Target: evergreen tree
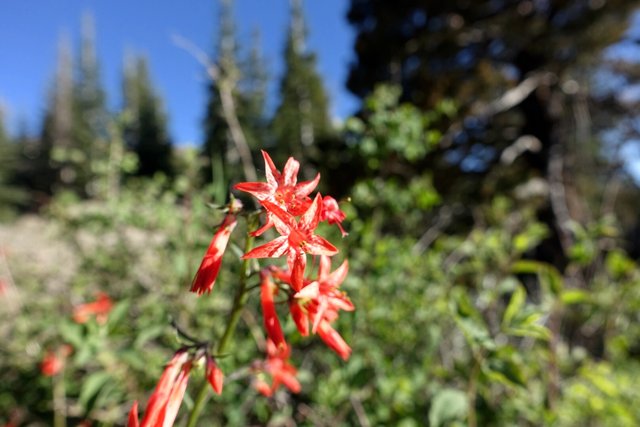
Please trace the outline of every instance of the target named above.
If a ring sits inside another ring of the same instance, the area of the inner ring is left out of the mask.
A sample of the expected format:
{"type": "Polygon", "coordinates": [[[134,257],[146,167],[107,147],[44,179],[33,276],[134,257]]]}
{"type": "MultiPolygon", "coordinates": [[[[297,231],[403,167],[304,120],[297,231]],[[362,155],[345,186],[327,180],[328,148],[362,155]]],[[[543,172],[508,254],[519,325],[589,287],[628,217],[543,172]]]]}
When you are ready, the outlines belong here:
{"type": "Polygon", "coordinates": [[[267,96],[268,75],[261,48],[261,40],[259,32],[255,30],[252,35],[251,46],[247,56],[240,63],[241,78],[238,84],[238,114],[247,138],[247,143],[254,153],[259,149],[263,148],[268,138],[268,125],[265,112],[265,108],[267,96]]]}
{"type": "Polygon", "coordinates": [[[317,140],[330,134],[332,130],[329,114],[329,101],[321,79],[315,70],[316,64],[316,59],[314,54],[307,51],[305,44],[306,32],[302,4],[302,0],[291,0],[291,19],[284,53],[285,71],[281,80],[279,93],[280,103],[273,118],[272,127],[278,148],[274,156],[277,161],[281,162],[292,155],[301,160],[316,157],[314,151],[317,140]]]}
{"type": "MultiPolygon", "coordinates": [[[[548,251],[542,258],[561,266],[572,237],[567,225],[574,216],[570,200],[571,186],[569,163],[572,152],[585,149],[586,142],[574,124],[574,87],[584,80],[577,77],[597,62],[602,49],[619,39],[625,30],[631,10],[639,2],[632,0],[611,0],[606,2],[553,0],[540,2],[522,0],[425,2],[414,0],[391,2],[380,0],[352,0],[348,18],[358,33],[355,44],[356,56],[347,85],[353,93],[364,98],[381,82],[396,83],[402,88],[402,101],[408,101],[426,111],[431,111],[445,99],[452,99],[458,108],[458,117],[435,124],[443,134],[437,151],[418,161],[409,163],[388,159],[384,160],[390,170],[402,170],[404,177],[431,169],[437,187],[448,203],[459,202],[467,206],[485,201],[499,193],[513,195],[512,191],[535,181],[542,184],[539,205],[539,215],[552,231],[552,236],[545,244],[548,251]]],[[[472,221],[470,210],[465,210],[466,221],[472,221]]]]}
{"type": "Polygon", "coordinates": [[[35,142],[30,140],[24,131],[19,139],[23,154],[23,163],[21,175],[27,186],[39,196],[51,195],[59,185],[71,185],[75,180],[77,173],[74,162],[84,160],[74,154],[73,128],[74,122],[74,96],[73,63],[69,39],[64,35],[59,41],[57,65],[55,77],[49,92],[49,96],[42,123],[39,141],[35,142]]]}
{"type": "Polygon", "coordinates": [[[24,171],[32,170],[33,176],[28,179],[34,191],[44,194],[51,194],[59,189],[69,189],[82,196],[91,196],[97,192],[95,180],[99,162],[104,161],[106,150],[106,126],[108,117],[105,108],[105,95],[100,83],[99,70],[95,51],[93,21],[88,15],[83,18],[81,46],[78,63],[74,73],[74,66],[67,38],[63,37],[60,43],[57,69],[42,123],[39,143],[25,148],[31,164],[24,167],[24,171]]]}
{"type": "Polygon", "coordinates": [[[73,172],[64,177],[63,182],[82,195],[92,195],[96,193],[95,178],[99,162],[104,161],[107,151],[107,124],[108,118],[105,106],[105,94],[100,81],[99,65],[96,56],[93,18],[89,15],[84,15],[82,25],[82,37],[78,64],[73,89],[73,115],[71,135],[71,149],[69,153],[73,166],[73,172]]]}
{"type": "Polygon", "coordinates": [[[3,219],[11,215],[15,209],[26,201],[26,194],[23,190],[16,186],[16,182],[18,167],[18,156],[17,145],[12,142],[6,131],[4,123],[4,113],[0,107],[0,219],[3,219]]]}
{"type": "Polygon", "coordinates": [[[450,123],[444,123],[441,129],[447,132],[439,158],[419,167],[442,168],[441,189],[445,192],[459,194],[463,197],[479,195],[478,186],[467,186],[462,193],[457,178],[466,179],[469,175],[484,176],[495,166],[499,165],[502,152],[522,135],[531,135],[541,143],[540,150],[523,154],[527,165],[541,174],[546,174],[551,148],[557,141],[559,126],[564,117],[554,108],[565,96],[562,83],[571,79],[570,73],[577,65],[594,60],[604,47],[620,38],[630,9],[638,1],[630,0],[616,0],[601,2],[582,0],[571,2],[559,0],[540,2],[517,0],[496,2],[486,1],[469,2],[464,0],[425,3],[417,0],[408,0],[392,3],[381,0],[352,0],[348,18],[358,33],[355,45],[356,59],[351,69],[347,85],[355,95],[365,98],[379,82],[390,82],[402,86],[402,98],[426,110],[433,109],[443,98],[453,99],[459,108],[460,122],[449,128],[450,123]]]}
{"type": "Polygon", "coordinates": [[[123,89],[125,126],[124,133],[126,144],[138,157],[138,165],[137,174],[143,176],[152,176],[159,172],[169,176],[173,175],[172,162],[172,146],[168,135],[166,114],[163,110],[162,102],[157,92],[152,86],[149,74],[147,62],[143,57],[125,60],[125,66],[123,84],[123,89]]]}

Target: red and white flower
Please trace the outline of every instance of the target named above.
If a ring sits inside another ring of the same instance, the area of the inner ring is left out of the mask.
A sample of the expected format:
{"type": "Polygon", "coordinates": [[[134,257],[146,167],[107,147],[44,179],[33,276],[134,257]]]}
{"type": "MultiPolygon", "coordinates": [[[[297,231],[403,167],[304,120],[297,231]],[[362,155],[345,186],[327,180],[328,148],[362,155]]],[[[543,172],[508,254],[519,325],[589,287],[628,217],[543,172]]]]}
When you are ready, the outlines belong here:
{"type": "Polygon", "coordinates": [[[229,206],[229,211],[213,237],[193,280],[192,285],[190,290],[200,295],[204,294],[205,292],[210,293],[214,286],[222,264],[222,259],[231,235],[237,224],[237,212],[242,209],[242,203],[238,200],[233,200],[229,206]]]}

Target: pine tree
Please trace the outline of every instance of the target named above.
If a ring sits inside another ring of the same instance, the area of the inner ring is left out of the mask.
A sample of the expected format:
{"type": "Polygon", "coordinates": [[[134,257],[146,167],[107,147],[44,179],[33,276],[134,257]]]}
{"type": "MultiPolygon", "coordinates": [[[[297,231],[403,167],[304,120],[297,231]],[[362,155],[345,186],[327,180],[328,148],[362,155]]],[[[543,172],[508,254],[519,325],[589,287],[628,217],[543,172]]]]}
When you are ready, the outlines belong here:
{"type": "Polygon", "coordinates": [[[247,143],[254,153],[259,149],[264,147],[268,139],[268,125],[265,112],[268,84],[268,75],[264,58],[261,49],[261,42],[260,33],[256,30],[252,35],[251,48],[246,57],[240,63],[241,77],[238,83],[238,110],[239,118],[247,137],[247,143]]]}
{"type": "MultiPolygon", "coordinates": [[[[552,107],[564,97],[561,85],[571,68],[592,60],[607,45],[617,40],[624,30],[624,19],[635,0],[615,0],[603,2],[553,0],[544,2],[516,1],[495,2],[454,0],[449,2],[424,2],[413,0],[393,3],[380,0],[353,0],[347,17],[358,33],[355,45],[356,55],[347,84],[354,94],[363,98],[372,92],[377,84],[384,82],[398,84],[402,89],[402,98],[426,110],[432,109],[444,98],[454,99],[462,116],[471,116],[451,130],[445,143],[448,160],[438,165],[456,164],[445,172],[448,191],[457,192],[451,186],[457,174],[484,174],[499,162],[501,152],[521,135],[532,135],[542,143],[538,153],[527,153],[523,156],[531,167],[545,174],[549,155],[560,119],[552,107]],[[511,89],[511,98],[499,100],[511,89]],[[506,108],[513,98],[518,101],[506,108]]],[[[479,194],[476,187],[469,192],[479,194]]]]}
{"type": "Polygon", "coordinates": [[[96,192],[95,184],[96,170],[99,162],[103,161],[107,152],[107,126],[108,118],[105,106],[105,94],[100,81],[99,65],[96,54],[93,18],[89,15],[84,15],[82,25],[82,35],[79,59],[73,90],[73,113],[70,157],[73,163],[73,171],[62,180],[81,195],[93,196],[96,192]]]}
{"type": "MultiPolygon", "coordinates": [[[[523,194],[529,183],[540,182],[540,192],[527,198],[536,202],[539,218],[550,228],[550,237],[539,249],[538,257],[562,268],[573,239],[567,224],[583,218],[573,202],[584,198],[575,187],[570,168],[573,154],[587,152],[593,143],[601,147],[602,140],[581,130],[588,87],[581,76],[594,70],[603,49],[622,36],[632,8],[638,3],[632,0],[611,0],[606,2],[549,0],[544,2],[520,1],[476,1],[454,0],[446,2],[363,0],[352,0],[348,17],[358,34],[355,44],[356,57],[347,83],[350,91],[364,99],[380,82],[395,83],[401,88],[402,98],[428,112],[433,110],[445,99],[452,99],[458,108],[457,116],[436,125],[442,134],[438,149],[419,161],[412,163],[395,159],[382,159],[389,169],[403,171],[402,176],[411,176],[425,170],[433,172],[435,182],[446,203],[471,206],[483,203],[499,194],[523,194]]],[[[463,226],[473,220],[469,208],[455,220],[463,226]]],[[[597,188],[597,174],[589,168],[591,183],[586,187],[597,188]]]]}
{"type": "Polygon", "coordinates": [[[441,192],[466,203],[493,196],[498,192],[511,190],[531,177],[547,177],[553,155],[566,155],[566,122],[574,119],[563,107],[568,99],[564,83],[572,81],[575,70],[594,60],[605,46],[616,41],[624,31],[624,23],[635,0],[614,0],[603,2],[554,0],[545,2],[517,1],[492,2],[455,0],[447,2],[352,0],[348,18],[358,33],[355,45],[356,55],[347,84],[351,91],[364,99],[380,82],[393,83],[402,87],[402,101],[408,101],[426,111],[436,108],[443,99],[452,99],[458,108],[458,118],[439,124],[444,137],[437,152],[417,165],[396,165],[402,169],[433,170],[441,192]],[[517,150],[520,137],[532,137],[536,142],[536,150],[525,149],[510,163],[502,154],[511,148],[517,150]]]}
{"type": "Polygon", "coordinates": [[[18,169],[18,154],[17,145],[12,142],[6,131],[4,121],[4,114],[2,108],[0,108],[0,219],[3,219],[11,215],[17,207],[25,203],[26,199],[26,193],[20,188],[16,186],[17,173],[18,169]]]}
{"type": "Polygon", "coordinates": [[[72,160],[74,145],[73,137],[74,101],[73,58],[72,60],[70,41],[66,36],[62,36],[59,41],[56,74],[50,90],[41,128],[39,142],[30,141],[25,132],[19,139],[24,156],[24,162],[22,176],[31,190],[40,195],[51,195],[61,185],[65,186],[73,183],[77,175],[75,164],[72,160]]]}
{"type": "Polygon", "coordinates": [[[306,36],[306,31],[303,13],[302,0],[291,0],[291,19],[284,53],[285,71],[280,84],[280,103],[273,118],[272,127],[278,148],[275,156],[279,162],[292,155],[301,160],[315,157],[314,146],[318,139],[329,135],[332,131],[329,113],[329,101],[321,79],[316,70],[316,59],[314,54],[307,51],[305,44],[306,36]]]}
{"type": "Polygon", "coordinates": [[[127,147],[137,155],[138,159],[137,175],[144,176],[152,176],[159,172],[169,176],[173,176],[172,159],[172,146],[168,135],[166,114],[163,109],[163,104],[156,90],[152,87],[147,62],[143,57],[125,60],[123,88],[125,126],[124,135],[127,147]]]}

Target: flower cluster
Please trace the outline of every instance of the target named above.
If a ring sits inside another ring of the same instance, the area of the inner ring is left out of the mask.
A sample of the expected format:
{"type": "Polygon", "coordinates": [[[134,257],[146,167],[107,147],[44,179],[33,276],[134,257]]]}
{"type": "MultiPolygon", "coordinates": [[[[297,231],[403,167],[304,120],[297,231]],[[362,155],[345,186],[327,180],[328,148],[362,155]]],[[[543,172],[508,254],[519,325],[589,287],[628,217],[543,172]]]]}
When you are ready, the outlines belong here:
{"type": "MultiPolygon", "coordinates": [[[[300,392],[301,386],[296,376],[298,370],[288,361],[292,350],[285,338],[276,307],[276,297],[287,304],[291,317],[301,335],[316,334],[344,360],[349,358],[352,349],[332,326],[341,311],[353,311],[354,306],[344,292],[339,289],[348,272],[347,260],[331,272],[331,256],[338,254],[338,249],[326,239],[316,233],[319,224],[324,221],[338,227],[344,238],[347,234],[341,224],[345,217],[336,200],[330,196],[312,195],[320,180],[318,173],[313,180],[298,183],[299,162],[292,158],[288,159],[282,172],[277,169],[269,155],[262,150],[265,166],[266,182],[246,182],[235,184],[234,189],[253,195],[262,207],[266,220],[260,228],[248,234],[257,238],[273,227],[278,234],[275,239],[247,251],[242,257],[247,270],[242,272],[243,280],[251,276],[247,260],[259,258],[286,258],[286,267],[271,265],[260,270],[260,298],[266,335],[266,359],[254,362],[251,371],[254,375],[253,385],[258,392],[270,397],[282,384],[293,392],[300,392]],[[308,256],[313,257],[312,265],[318,267],[315,275],[311,274],[315,268],[307,268],[308,256]]],[[[173,424],[184,395],[189,375],[194,365],[203,361],[206,365],[205,376],[216,393],[222,393],[223,375],[210,352],[208,341],[198,342],[179,329],[176,324],[177,333],[194,344],[177,351],[165,370],[148,402],[142,423],[138,418],[137,401],[130,412],[128,427],[169,426],[173,424]]],[[[200,296],[212,291],[221,268],[224,253],[240,217],[255,214],[243,212],[243,207],[239,200],[233,199],[226,209],[225,217],[215,233],[192,282],[190,291],[200,296]]],[[[242,282],[232,313],[237,314],[242,307],[235,304],[246,299],[246,282],[242,282]]],[[[229,328],[218,346],[219,351],[226,346],[229,328]]]]}
{"type": "Polygon", "coordinates": [[[334,198],[317,194],[313,198],[309,197],[319,182],[319,173],[313,180],[297,183],[297,175],[300,165],[295,159],[289,158],[282,172],[278,171],[268,154],[263,151],[267,182],[249,182],[237,184],[234,188],[252,194],[266,210],[266,224],[253,234],[260,235],[268,228],[275,227],[279,235],[274,240],[257,247],[243,255],[242,259],[286,257],[287,268],[283,269],[275,266],[266,267],[260,273],[261,302],[265,329],[268,335],[267,358],[256,370],[261,374],[268,374],[274,380],[269,388],[261,377],[255,383],[256,388],[265,395],[271,395],[280,383],[296,393],[301,388],[295,378],[296,369],[287,362],[291,349],[285,340],[275,306],[275,296],[280,293],[285,294],[291,316],[301,335],[318,334],[327,345],[345,360],[350,356],[351,349],[340,335],[331,325],[336,319],[340,310],[351,311],[355,309],[349,298],[338,289],[348,273],[348,264],[346,260],[332,273],[330,256],[337,254],[337,248],[324,238],[315,233],[320,221],[338,225],[342,234],[347,235],[341,224],[345,217],[334,198]],[[308,255],[320,257],[317,275],[311,278],[305,278],[308,255]]]}
{"type": "MultiPolygon", "coordinates": [[[[103,325],[108,321],[108,317],[113,307],[113,301],[105,292],[98,292],[96,300],[91,302],[80,304],[74,306],[72,315],[73,321],[79,324],[85,324],[94,316],[97,323],[103,325]]],[[[43,376],[51,377],[59,374],[63,369],[69,356],[73,353],[73,347],[68,344],[62,344],[55,350],[50,350],[46,352],[40,364],[40,370],[43,376]]],[[[0,288],[2,283],[0,280],[0,288]]]]}
{"type": "Polygon", "coordinates": [[[142,421],[139,421],[138,412],[138,401],[134,402],[129,414],[127,427],[157,427],[172,426],[174,422],[185,393],[192,368],[199,361],[204,360],[206,364],[205,377],[215,392],[221,394],[223,385],[223,376],[221,371],[210,356],[202,352],[193,353],[185,348],[177,351],[165,368],[159,380],[153,393],[150,397],[142,421]]]}

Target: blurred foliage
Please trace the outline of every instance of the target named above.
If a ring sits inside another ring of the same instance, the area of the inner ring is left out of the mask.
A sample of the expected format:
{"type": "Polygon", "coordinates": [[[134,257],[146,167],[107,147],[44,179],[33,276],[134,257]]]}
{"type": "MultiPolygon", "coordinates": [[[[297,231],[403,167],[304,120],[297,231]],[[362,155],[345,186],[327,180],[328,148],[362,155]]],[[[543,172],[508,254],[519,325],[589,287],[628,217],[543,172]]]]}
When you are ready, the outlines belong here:
{"type": "MultiPolygon", "coordinates": [[[[252,292],[227,354],[217,360],[227,376],[223,394],[207,401],[200,425],[523,426],[640,426],[636,380],[640,374],[640,265],[625,249],[626,232],[637,218],[637,186],[618,169],[623,143],[637,133],[628,122],[636,102],[623,107],[616,87],[590,93],[585,84],[602,70],[590,60],[624,31],[621,18],[636,2],[625,0],[608,1],[416,2],[351,1],[349,18],[359,31],[349,87],[363,99],[361,110],[336,133],[328,118],[328,100],[315,69],[315,56],[304,48],[306,34],[300,1],[293,2],[278,108],[270,126],[265,115],[267,75],[257,42],[243,60],[236,39],[231,0],[222,4],[216,56],[223,83],[231,85],[236,112],[255,161],[266,146],[280,165],[289,154],[305,159],[301,176],[323,173],[323,193],[339,197],[349,235],[340,242],[340,259],[349,259],[350,273],[343,287],[358,309],[341,317],[337,326],[354,350],[345,363],[315,338],[298,337],[290,318],[282,326],[293,339],[292,362],[298,367],[302,393],[293,395],[282,389],[270,400],[259,395],[251,385],[251,362],[263,358],[264,338],[255,273],[247,281],[252,292]],[[611,131],[622,139],[612,155],[607,149],[611,131]],[[512,106],[502,105],[514,96],[522,98],[512,106]],[[381,80],[398,82],[399,86],[380,85],[381,80]],[[592,124],[586,106],[594,107],[592,124]]],[[[0,199],[3,208],[42,208],[38,217],[22,216],[0,228],[0,424],[34,426],[91,421],[94,426],[123,425],[134,399],[144,406],[167,360],[184,343],[171,322],[198,339],[215,341],[222,335],[236,288],[246,224],[239,222],[213,293],[199,298],[188,291],[194,273],[223,214],[216,206],[228,197],[228,186],[241,179],[240,158],[221,110],[218,82],[210,82],[202,149],[169,149],[165,115],[143,60],[125,72],[125,110],[109,117],[100,83],[90,22],[86,21],[76,73],[69,49],[63,44],[39,139],[21,135],[15,145],[0,127],[0,199]],[[94,300],[103,291],[116,303],[106,322],[74,323],[74,307],[94,300]],[[59,375],[46,376],[39,367],[46,354],[63,354],[66,344],[72,348],[59,375]],[[31,192],[27,202],[14,183],[31,192]]],[[[178,420],[183,424],[204,379],[202,366],[195,369],[178,420]]],[[[613,62],[611,71],[637,81],[637,66],[613,62]]],[[[321,231],[338,242],[339,230],[330,226],[321,231]]]]}
{"type": "MultiPolygon", "coordinates": [[[[292,360],[298,368],[303,391],[294,396],[281,389],[272,400],[261,396],[251,387],[249,369],[264,342],[257,294],[252,293],[229,352],[218,360],[228,377],[223,394],[208,401],[200,425],[317,425],[479,426],[483,425],[632,426],[640,423],[635,383],[640,367],[636,360],[640,350],[640,267],[622,249],[615,219],[609,216],[587,224],[571,224],[573,242],[564,271],[535,259],[535,248],[550,234],[547,226],[536,220],[536,203],[505,194],[475,207],[444,206],[426,169],[403,175],[390,168],[396,158],[408,165],[433,151],[435,138],[428,137],[430,125],[454,108],[446,103],[427,116],[398,101],[394,88],[380,88],[362,117],[348,123],[346,140],[352,155],[369,166],[350,191],[351,201],[340,206],[347,212],[349,236],[342,241],[340,257],[349,258],[350,273],[344,286],[358,309],[341,317],[338,326],[354,349],[349,362],[343,362],[316,338],[294,338],[292,360]],[[456,209],[472,209],[473,225],[462,229],[450,221],[456,209]]],[[[181,343],[170,324],[172,320],[197,338],[214,340],[222,333],[233,294],[244,225],[238,226],[213,293],[199,298],[188,292],[191,278],[222,214],[209,206],[215,189],[198,187],[197,153],[186,150],[176,161],[178,173],[172,182],[163,177],[132,179],[100,198],[85,200],[70,192],[59,193],[43,215],[56,232],[50,266],[41,268],[29,258],[5,257],[17,290],[1,295],[6,302],[0,312],[0,423],[19,416],[22,425],[50,425],[53,418],[52,394],[62,383],[69,425],[88,419],[96,425],[122,425],[134,399],[145,403],[166,362],[181,343]],[[107,323],[75,324],[72,319],[73,306],[93,300],[98,291],[106,292],[116,303],[107,323]],[[46,351],[64,344],[74,347],[62,375],[53,378],[41,376],[38,367],[46,351]]],[[[179,418],[184,421],[202,381],[202,368],[195,370],[179,418]]],[[[290,319],[283,324],[290,336],[296,328],[290,319]]],[[[339,232],[334,227],[324,230],[337,239],[339,232]]],[[[249,286],[257,285],[258,277],[251,276],[249,286]]]]}

